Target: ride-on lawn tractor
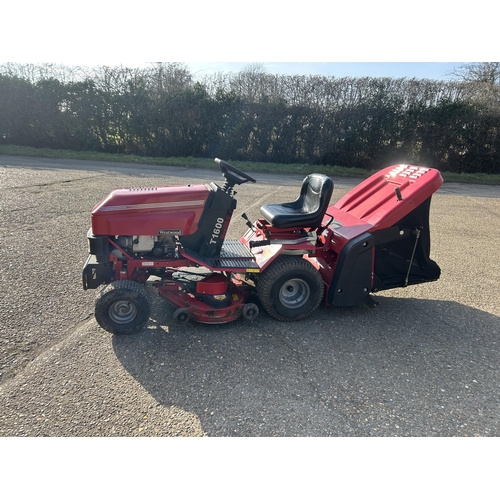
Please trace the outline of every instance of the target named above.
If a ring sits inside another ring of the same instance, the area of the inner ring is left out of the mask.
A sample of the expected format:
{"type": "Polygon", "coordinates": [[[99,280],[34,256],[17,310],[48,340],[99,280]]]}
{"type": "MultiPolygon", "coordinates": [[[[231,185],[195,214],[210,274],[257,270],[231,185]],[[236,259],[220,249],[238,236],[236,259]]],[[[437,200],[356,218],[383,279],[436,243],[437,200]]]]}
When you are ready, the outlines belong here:
{"type": "Polygon", "coordinates": [[[150,305],[144,285],[156,287],[161,297],[176,308],[173,317],[180,325],[192,320],[203,323],[226,323],[242,317],[250,321],[257,317],[260,305],[278,321],[297,321],[310,316],[322,302],[331,306],[355,306],[372,301],[372,292],[437,280],[441,269],[430,258],[429,214],[431,197],[443,182],[439,171],[429,168],[406,165],[397,165],[385,168],[362,182],[333,205],[329,206],[334,185],[330,177],[313,173],[304,179],[299,196],[293,202],[263,205],[260,209],[261,217],[253,223],[242,213],[249,230],[238,240],[226,240],[225,236],[236,204],[234,186],[256,180],[223,160],[214,159],[220,166],[224,180],[222,187],[213,182],[209,184],[115,190],[93,208],[91,215],[92,226],[87,235],[89,242],[89,256],[83,270],[83,289],[101,289],[95,304],[95,317],[100,326],[111,333],[126,334],[139,331],[150,317],[150,305]]]}

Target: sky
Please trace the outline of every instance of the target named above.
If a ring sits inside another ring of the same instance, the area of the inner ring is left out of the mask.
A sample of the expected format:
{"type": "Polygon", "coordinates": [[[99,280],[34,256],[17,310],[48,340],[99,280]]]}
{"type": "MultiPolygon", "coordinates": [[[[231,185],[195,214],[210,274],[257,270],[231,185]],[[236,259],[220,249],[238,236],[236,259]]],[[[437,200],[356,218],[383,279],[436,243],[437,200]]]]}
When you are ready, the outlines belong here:
{"type": "MultiPolygon", "coordinates": [[[[272,74],[305,75],[319,75],[337,77],[375,77],[410,78],[440,80],[448,80],[453,78],[452,72],[461,65],[467,63],[457,62],[324,62],[259,62],[255,61],[237,62],[203,62],[165,61],[166,62],[181,62],[185,64],[195,78],[219,72],[226,73],[235,73],[252,67],[256,67],[263,71],[272,74]]],[[[122,59],[89,59],[65,58],[40,61],[33,61],[29,59],[0,60],[0,64],[8,62],[30,63],[35,62],[51,62],[63,64],[69,66],[95,66],[102,65],[137,67],[147,67],[151,62],[134,60],[128,61],[126,57],[122,59]]]]}
{"type": "Polygon", "coordinates": [[[498,59],[497,17],[489,0],[475,0],[473,8],[449,7],[448,3],[428,0],[407,4],[394,0],[359,0],[351,5],[313,0],[294,8],[283,8],[283,3],[266,0],[253,0],[249,3],[236,3],[232,0],[176,2],[153,0],[139,4],[124,4],[115,0],[86,0],[85,5],[61,0],[25,1],[21,2],[7,2],[2,7],[2,28],[0,32],[0,62],[37,63],[45,62],[60,63],[71,66],[121,65],[131,67],[145,65],[148,61],[185,62],[194,74],[201,75],[216,71],[239,71],[250,63],[261,63],[269,73],[300,74],[304,75],[396,77],[446,79],[456,66],[464,62],[492,61],[498,59]]]}
{"type": "MultiPolygon", "coordinates": [[[[195,79],[207,75],[219,72],[225,73],[238,72],[256,65],[260,69],[271,74],[306,75],[318,75],[338,77],[375,77],[410,78],[440,80],[448,80],[454,77],[450,74],[463,63],[458,62],[432,63],[414,62],[259,62],[246,61],[248,62],[184,62],[195,79]]],[[[102,64],[111,65],[120,65],[132,67],[147,67],[150,63],[144,62],[120,60],[112,61],[88,61],[79,62],[70,58],[62,61],[55,61],[69,66],[82,65],[94,66],[102,64]]],[[[27,60],[21,62],[31,62],[27,60]]]]}
{"type": "MultiPolygon", "coordinates": [[[[451,74],[456,67],[460,66],[460,62],[443,63],[435,62],[428,63],[420,62],[266,62],[262,63],[254,62],[267,73],[277,74],[319,75],[341,77],[347,76],[356,77],[370,76],[375,77],[390,77],[397,78],[402,77],[441,80],[449,79],[451,74]]],[[[237,72],[249,67],[250,63],[246,62],[194,62],[186,64],[195,76],[219,72],[237,72]]]]}

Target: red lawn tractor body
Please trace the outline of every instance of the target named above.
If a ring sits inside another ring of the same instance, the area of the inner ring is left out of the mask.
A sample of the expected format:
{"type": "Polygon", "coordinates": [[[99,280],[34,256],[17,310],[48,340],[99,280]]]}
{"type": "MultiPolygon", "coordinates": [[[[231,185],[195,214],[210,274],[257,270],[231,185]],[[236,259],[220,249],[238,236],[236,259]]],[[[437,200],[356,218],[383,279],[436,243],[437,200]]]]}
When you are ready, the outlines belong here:
{"type": "Polygon", "coordinates": [[[288,203],[263,205],[260,210],[261,217],[252,223],[243,213],[249,230],[238,240],[226,240],[225,236],[236,204],[234,185],[256,180],[226,162],[217,159],[225,181],[222,187],[216,184],[124,189],[117,189],[93,208],[91,215],[92,226],[88,232],[89,256],[83,270],[83,289],[101,289],[96,304],[96,319],[104,329],[117,334],[136,332],[144,326],[150,314],[149,300],[143,288],[146,283],[157,288],[160,296],[175,307],[174,319],[181,324],[191,320],[206,323],[224,323],[243,317],[252,321],[258,316],[259,304],[274,318],[281,321],[296,321],[310,316],[322,302],[332,306],[354,306],[373,303],[370,294],[381,290],[437,280],[440,275],[439,266],[430,259],[429,213],[431,197],[443,182],[439,171],[429,168],[406,165],[395,165],[384,169],[362,182],[333,205],[329,205],[334,183],[326,176],[313,173],[305,178],[298,199],[288,203]]]}

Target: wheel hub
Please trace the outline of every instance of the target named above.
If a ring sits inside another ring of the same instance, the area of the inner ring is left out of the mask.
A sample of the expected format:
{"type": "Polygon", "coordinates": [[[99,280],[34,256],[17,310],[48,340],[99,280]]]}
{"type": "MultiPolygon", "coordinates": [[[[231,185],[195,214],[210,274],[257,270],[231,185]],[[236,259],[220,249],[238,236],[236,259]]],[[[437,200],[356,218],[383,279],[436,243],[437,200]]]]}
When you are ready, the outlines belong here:
{"type": "Polygon", "coordinates": [[[137,309],[135,305],[128,301],[122,300],[116,302],[110,307],[109,311],[109,315],[112,320],[116,323],[121,324],[125,324],[133,321],[137,314],[137,309]]]}
{"type": "Polygon", "coordinates": [[[288,308],[293,309],[301,307],[308,299],[310,295],[310,289],[308,283],[301,279],[291,279],[283,284],[280,290],[279,298],[282,305],[288,308]]]}

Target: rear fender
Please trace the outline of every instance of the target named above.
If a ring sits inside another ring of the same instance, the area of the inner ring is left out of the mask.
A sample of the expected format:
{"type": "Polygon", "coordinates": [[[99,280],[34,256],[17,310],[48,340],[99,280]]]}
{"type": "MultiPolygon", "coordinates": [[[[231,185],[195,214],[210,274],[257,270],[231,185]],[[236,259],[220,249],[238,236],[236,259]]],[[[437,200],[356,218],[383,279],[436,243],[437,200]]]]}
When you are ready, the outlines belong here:
{"type": "Polygon", "coordinates": [[[317,236],[315,232],[311,232],[305,231],[301,228],[293,228],[281,229],[275,228],[270,225],[263,219],[259,219],[254,223],[252,228],[247,231],[244,236],[240,238],[240,242],[249,247],[259,267],[261,272],[273,261],[280,255],[297,255],[301,256],[315,255],[317,250],[317,236]]]}
{"type": "Polygon", "coordinates": [[[340,307],[360,305],[368,296],[372,289],[373,277],[374,245],[374,238],[372,234],[368,233],[364,233],[350,241],[345,245],[340,253],[328,294],[328,301],[331,305],[340,307]]]}

